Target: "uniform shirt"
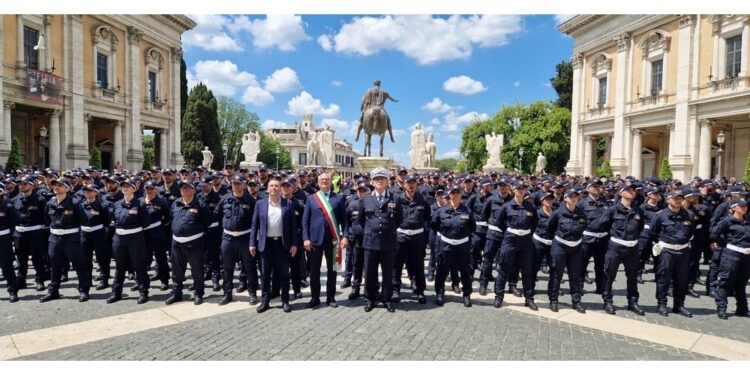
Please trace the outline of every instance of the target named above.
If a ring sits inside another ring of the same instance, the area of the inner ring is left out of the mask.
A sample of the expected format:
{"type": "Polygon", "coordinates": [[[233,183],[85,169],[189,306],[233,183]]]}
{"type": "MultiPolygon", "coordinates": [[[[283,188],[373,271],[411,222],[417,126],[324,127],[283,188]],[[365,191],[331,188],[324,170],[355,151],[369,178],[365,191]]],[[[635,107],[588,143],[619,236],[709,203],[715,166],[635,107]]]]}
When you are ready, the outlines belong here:
{"type": "Polygon", "coordinates": [[[693,214],[695,231],[694,235],[694,239],[700,243],[706,244],[704,243],[709,239],[710,229],[711,208],[703,203],[699,203],[689,208],[690,212],[693,214]]]}
{"type": "Polygon", "coordinates": [[[661,210],[657,205],[653,206],[645,202],[639,206],[639,208],[644,219],[644,226],[639,237],[645,239],[650,239],[650,224],[657,212],[661,210]]]}
{"type": "Polygon", "coordinates": [[[546,240],[550,240],[554,237],[554,233],[550,232],[548,227],[549,223],[549,220],[554,211],[553,209],[550,214],[546,213],[543,208],[540,207],[537,211],[538,222],[534,233],[538,236],[546,240]]]}
{"type": "Polygon", "coordinates": [[[493,224],[499,227],[503,232],[505,237],[517,236],[506,229],[511,228],[519,230],[529,230],[534,233],[538,220],[535,207],[526,201],[519,204],[513,199],[502,206],[499,211],[496,219],[493,224]]]}
{"type": "Polygon", "coordinates": [[[403,219],[403,213],[401,200],[399,195],[390,193],[386,190],[382,195],[382,202],[378,204],[378,198],[381,194],[375,191],[362,197],[358,200],[360,212],[357,219],[359,224],[363,230],[363,246],[365,250],[372,251],[389,251],[394,252],[397,244],[397,231],[398,225],[403,219]]]}
{"type": "Polygon", "coordinates": [[[45,220],[51,229],[77,229],[80,227],[83,216],[80,206],[76,205],[73,201],[72,194],[66,194],[65,198],[60,202],[55,198],[49,201],[46,206],[45,220]]]}
{"type": "MultiPolygon", "coordinates": [[[[475,230],[475,221],[472,214],[464,204],[460,204],[455,210],[449,202],[433,213],[431,224],[431,228],[436,231],[438,237],[443,236],[453,240],[462,240],[470,237],[475,230]]],[[[452,245],[439,239],[435,240],[438,252],[449,251],[461,251],[468,252],[471,248],[471,241],[467,241],[459,245],[452,245]]]]}
{"type": "Polygon", "coordinates": [[[170,225],[170,216],[171,214],[169,204],[157,195],[150,201],[146,203],[146,197],[140,198],[141,203],[146,209],[147,215],[149,219],[149,227],[152,223],[161,222],[159,226],[146,231],[147,236],[156,238],[164,236],[164,232],[163,228],[170,225]]]}
{"type": "Polygon", "coordinates": [[[634,205],[629,209],[624,206],[621,201],[608,208],[596,221],[593,226],[599,232],[608,232],[612,237],[627,241],[633,241],[638,239],[645,223],[645,221],[638,207],[634,205]]]}
{"type": "MultiPolygon", "coordinates": [[[[481,191],[469,197],[469,198],[466,204],[469,209],[472,213],[476,222],[480,222],[484,221],[486,224],[486,220],[482,220],[482,212],[484,204],[487,199],[493,195],[491,193],[487,194],[481,191]]],[[[477,225],[475,229],[477,233],[486,233],[488,229],[486,225],[477,225]]]]}
{"type": "Polygon", "coordinates": [[[221,216],[215,214],[215,210],[221,198],[219,194],[212,190],[210,190],[208,194],[207,194],[202,191],[198,192],[196,196],[208,210],[211,218],[211,223],[216,223],[221,220],[221,216]]]}
{"type": "Polygon", "coordinates": [[[140,200],[139,200],[134,196],[128,203],[124,198],[114,203],[112,211],[112,218],[114,225],[117,229],[125,229],[146,228],[150,223],[146,209],[140,200]]]}
{"type": "Polygon", "coordinates": [[[728,212],[730,201],[724,201],[717,205],[715,210],[712,215],[710,222],[710,226],[713,227],[717,225],[723,219],[728,216],[728,212]]]}
{"type": "Polygon", "coordinates": [[[123,198],[123,194],[120,190],[116,190],[115,193],[110,192],[106,192],[102,197],[102,203],[103,209],[108,210],[110,219],[112,220],[112,226],[114,221],[113,215],[115,203],[123,198]]]}
{"type": "Polygon", "coordinates": [[[78,203],[83,213],[83,217],[81,222],[81,226],[92,227],[99,225],[107,226],[110,224],[111,220],[110,212],[104,207],[101,199],[97,196],[92,203],[85,199],[78,203]]]}
{"type": "Polygon", "coordinates": [[[29,226],[42,225],[45,223],[44,214],[44,202],[33,192],[26,198],[23,193],[18,194],[12,203],[12,211],[14,222],[19,226],[29,226]]]}
{"type": "MultiPolygon", "coordinates": [[[[586,218],[587,225],[586,231],[597,233],[601,232],[594,227],[597,218],[604,213],[608,206],[606,199],[601,196],[595,200],[592,196],[587,196],[580,201],[577,205],[581,207],[586,218]]],[[[592,243],[598,240],[596,237],[588,236],[584,236],[584,243],[592,243]]]]}
{"type": "Polygon", "coordinates": [[[583,210],[580,206],[576,206],[572,213],[567,207],[567,205],[563,205],[555,211],[554,211],[549,220],[548,229],[553,235],[568,241],[579,241],[583,236],[583,232],[586,228],[587,224],[587,220],[583,210]]]}
{"type": "MultiPolygon", "coordinates": [[[[14,225],[11,214],[12,206],[11,200],[4,196],[0,196],[0,231],[8,230],[9,228],[12,233],[14,225]]],[[[10,247],[10,243],[7,243],[6,246],[10,247]]]]}
{"type": "Polygon", "coordinates": [[[361,202],[360,201],[361,198],[355,195],[349,198],[346,204],[346,219],[349,223],[349,239],[351,240],[356,237],[361,237],[364,232],[363,228],[359,222],[359,216],[363,213],[360,209],[361,202]]]}
{"type": "Polygon", "coordinates": [[[677,214],[669,208],[662,210],[655,215],[650,225],[651,229],[650,237],[652,241],[662,241],[669,244],[678,245],[688,244],[694,233],[693,217],[688,211],[681,207],[677,214]]]}
{"type": "Polygon", "coordinates": [[[172,227],[171,225],[172,234],[177,237],[188,237],[196,235],[199,233],[205,233],[212,222],[212,218],[210,213],[204,204],[195,196],[189,204],[185,203],[182,198],[175,200],[172,206],[172,227]]]}
{"type": "MultiPolygon", "coordinates": [[[[302,242],[302,218],[304,211],[305,203],[305,199],[301,200],[297,199],[294,193],[291,198],[288,200],[291,205],[295,216],[297,233],[298,242],[297,247],[301,246],[302,242]]],[[[299,190],[303,195],[305,194],[303,191],[299,190]]]]}
{"type": "Polygon", "coordinates": [[[399,223],[399,228],[411,230],[422,229],[428,227],[431,220],[431,214],[430,207],[420,194],[415,193],[413,199],[410,200],[405,193],[401,195],[401,202],[403,213],[403,220],[399,223]]]}
{"type": "Polygon", "coordinates": [[[267,225],[267,237],[281,237],[282,233],[282,219],[281,200],[276,204],[273,203],[269,197],[268,202],[267,225]]]}
{"type": "Polygon", "coordinates": [[[256,202],[246,191],[240,198],[236,197],[231,193],[222,198],[217,205],[214,211],[214,216],[221,218],[222,227],[226,230],[236,232],[248,231],[251,227],[253,214],[256,202]]]}
{"type": "MultiPolygon", "coordinates": [[[[498,216],[501,208],[506,202],[505,198],[500,195],[499,190],[485,200],[483,204],[479,221],[483,221],[498,228],[498,216]]],[[[493,230],[488,228],[487,234],[487,238],[495,240],[502,240],[503,236],[502,231],[493,230]]]]}
{"type": "Polygon", "coordinates": [[[169,188],[167,188],[165,183],[159,190],[159,195],[170,205],[181,196],[179,185],[178,185],[175,180],[169,188]]]}
{"type": "Polygon", "coordinates": [[[710,232],[710,239],[712,243],[719,242],[730,244],[743,248],[750,248],[750,220],[746,214],[745,220],[739,220],[731,216],[727,216],[716,225],[710,232]]]}

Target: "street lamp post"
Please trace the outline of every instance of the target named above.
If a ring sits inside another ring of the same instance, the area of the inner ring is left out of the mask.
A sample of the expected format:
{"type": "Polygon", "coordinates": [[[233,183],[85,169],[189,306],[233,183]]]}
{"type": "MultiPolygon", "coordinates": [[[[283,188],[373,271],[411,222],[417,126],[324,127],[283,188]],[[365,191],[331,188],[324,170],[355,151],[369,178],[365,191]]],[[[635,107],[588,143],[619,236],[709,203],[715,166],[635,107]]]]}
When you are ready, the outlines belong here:
{"type": "Polygon", "coordinates": [[[236,155],[236,159],[235,168],[239,168],[239,162],[240,164],[239,157],[240,159],[241,142],[238,142],[236,146],[237,147],[236,150],[237,150],[236,155]]]}
{"type": "Polygon", "coordinates": [[[39,131],[40,136],[41,152],[41,169],[47,168],[46,167],[46,156],[47,138],[48,130],[46,127],[42,126],[39,131]]]}
{"type": "Polygon", "coordinates": [[[277,146],[275,150],[276,156],[276,170],[278,173],[279,168],[279,164],[280,148],[277,146]]]}
{"type": "Polygon", "coordinates": [[[225,143],[222,145],[224,154],[223,164],[226,165],[227,163],[228,145],[229,144],[225,143]]]}
{"type": "Polygon", "coordinates": [[[522,169],[523,163],[522,165],[523,161],[524,148],[522,147],[520,147],[518,151],[519,153],[519,170],[520,174],[523,174],[523,167],[522,169]]]}
{"type": "Polygon", "coordinates": [[[717,170],[717,174],[716,179],[717,181],[721,181],[722,161],[723,150],[723,146],[725,142],[725,135],[723,131],[723,130],[718,133],[717,138],[717,142],[719,147],[718,151],[717,170]]]}

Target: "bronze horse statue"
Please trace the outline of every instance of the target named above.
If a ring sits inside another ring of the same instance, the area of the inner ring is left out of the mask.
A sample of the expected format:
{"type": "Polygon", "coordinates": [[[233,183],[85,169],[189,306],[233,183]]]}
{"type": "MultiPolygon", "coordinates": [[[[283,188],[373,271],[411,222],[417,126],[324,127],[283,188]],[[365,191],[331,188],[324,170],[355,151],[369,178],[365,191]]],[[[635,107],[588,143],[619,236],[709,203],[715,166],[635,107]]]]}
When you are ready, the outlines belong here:
{"type": "Polygon", "coordinates": [[[395,143],[390,120],[388,115],[383,106],[375,106],[366,109],[361,119],[363,119],[358,128],[355,141],[358,141],[361,130],[364,129],[366,135],[365,142],[364,156],[371,156],[371,138],[374,133],[380,136],[380,157],[383,157],[384,132],[387,130],[390,136],[391,141],[395,143]]]}

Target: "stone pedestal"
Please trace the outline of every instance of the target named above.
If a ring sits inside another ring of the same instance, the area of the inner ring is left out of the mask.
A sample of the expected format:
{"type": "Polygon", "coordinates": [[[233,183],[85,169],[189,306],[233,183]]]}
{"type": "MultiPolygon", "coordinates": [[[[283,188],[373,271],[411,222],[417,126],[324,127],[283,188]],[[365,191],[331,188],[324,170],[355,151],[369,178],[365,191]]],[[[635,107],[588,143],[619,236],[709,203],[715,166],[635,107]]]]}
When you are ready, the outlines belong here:
{"type": "Polygon", "coordinates": [[[240,168],[246,168],[249,170],[253,170],[253,169],[257,170],[258,168],[262,163],[260,162],[250,162],[242,161],[244,162],[240,162],[240,168]]]}
{"type": "Polygon", "coordinates": [[[357,159],[356,163],[358,167],[361,172],[371,172],[373,168],[381,167],[389,170],[391,165],[393,164],[393,160],[389,158],[381,157],[361,157],[357,159]]]}
{"type": "Polygon", "coordinates": [[[483,173],[487,174],[491,172],[503,173],[507,171],[504,165],[500,164],[501,165],[493,166],[489,166],[485,165],[483,168],[483,173]]]}
{"type": "Polygon", "coordinates": [[[438,168],[430,167],[424,167],[422,168],[413,168],[421,175],[437,172],[439,170],[438,168]]]}

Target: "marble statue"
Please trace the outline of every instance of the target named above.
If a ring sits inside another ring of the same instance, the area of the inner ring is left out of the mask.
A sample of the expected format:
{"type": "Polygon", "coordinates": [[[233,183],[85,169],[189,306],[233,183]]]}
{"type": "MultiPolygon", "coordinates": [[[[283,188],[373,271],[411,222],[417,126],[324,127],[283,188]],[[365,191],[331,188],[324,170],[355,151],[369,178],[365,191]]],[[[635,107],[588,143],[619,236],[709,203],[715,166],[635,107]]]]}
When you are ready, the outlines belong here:
{"type": "Polygon", "coordinates": [[[434,168],[435,159],[436,155],[436,145],[433,140],[434,133],[430,133],[428,137],[428,141],[425,145],[425,158],[424,167],[430,168],[434,168]]]}
{"type": "Polygon", "coordinates": [[[241,151],[244,155],[245,161],[247,163],[256,163],[257,156],[260,151],[260,136],[258,132],[250,132],[243,135],[242,142],[241,151]]]}
{"type": "Polygon", "coordinates": [[[307,144],[307,165],[317,165],[317,161],[319,150],[319,144],[317,140],[317,132],[310,132],[309,134],[310,138],[307,144]]]}
{"type": "Polygon", "coordinates": [[[319,149],[322,160],[321,161],[321,165],[330,166],[334,165],[335,156],[334,141],[334,132],[330,130],[330,126],[326,124],[324,129],[320,132],[318,136],[319,144],[319,149]]]}
{"type": "Polygon", "coordinates": [[[205,146],[203,151],[201,152],[203,157],[202,166],[206,168],[210,168],[211,163],[212,164],[214,156],[212,152],[210,151],[208,146],[205,146]]]}
{"type": "Polygon", "coordinates": [[[502,152],[504,135],[493,132],[492,131],[492,135],[485,135],[486,145],[486,150],[489,156],[487,160],[486,167],[498,167],[502,166],[501,159],[501,154],[502,152]]]}
{"type": "Polygon", "coordinates": [[[542,153],[543,152],[539,152],[536,162],[536,166],[535,171],[537,174],[541,174],[545,173],[546,163],[546,159],[542,153]]]}
{"type": "Polygon", "coordinates": [[[425,166],[424,163],[425,139],[424,132],[420,123],[417,123],[414,129],[411,134],[411,144],[410,148],[411,166],[413,168],[421,168],[425,166]]]}

